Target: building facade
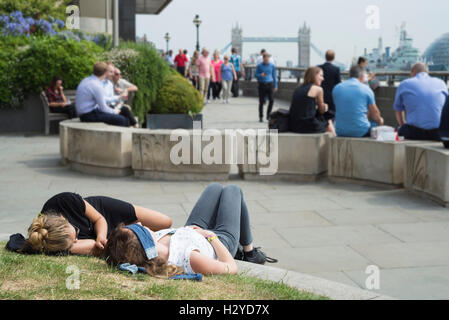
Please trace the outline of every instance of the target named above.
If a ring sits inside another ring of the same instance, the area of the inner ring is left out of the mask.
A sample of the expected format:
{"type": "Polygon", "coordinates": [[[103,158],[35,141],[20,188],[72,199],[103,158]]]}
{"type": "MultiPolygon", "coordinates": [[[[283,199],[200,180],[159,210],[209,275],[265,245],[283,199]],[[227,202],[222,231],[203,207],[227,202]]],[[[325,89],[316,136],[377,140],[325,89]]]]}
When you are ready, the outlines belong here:
{"type": "MultiPolygon", "coordinates": [[[[72,4],[77,5],[80,10],[80,30],[91,33],[107,33],[112,34],[113,27],[114,5],[114,0],[73,0],[72,4]]],[[[136,41],[136,14],[160,14],[172,0],[119,0],[119,37],[124,40],[136,41]]]]}

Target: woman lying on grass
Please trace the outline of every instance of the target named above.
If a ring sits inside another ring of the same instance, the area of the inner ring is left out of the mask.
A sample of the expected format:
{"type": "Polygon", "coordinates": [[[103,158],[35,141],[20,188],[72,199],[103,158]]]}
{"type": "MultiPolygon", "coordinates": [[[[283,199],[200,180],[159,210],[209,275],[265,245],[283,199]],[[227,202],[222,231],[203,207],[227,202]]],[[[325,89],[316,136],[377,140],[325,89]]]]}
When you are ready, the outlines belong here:
{"type": "Polygon", "coordinates": [[[160,277],[169,277],[184,272],[188,274],[196,273],[207,274],[237,274],[237,266],[234,259],[240,243],[243,247],[243,260],[255,263],[276,262],[276,260],[269,258],[261,251],[253,247],[248,210],[241,189],[235,185],[223,186],[217,183],[209,185],[203,193],[193,209],[184,227],[177,229],[168,229],[154,232],[147,227],[138,224],[130,226],[119,225],[111,234],[105,248],[106,261],[111,265],[115,266],[125,263],[133,264],[144,268],[148,274],[160,277]]]}
{"type": "Polygon", "coordinates": [[[127,224],[140,223],[155,230],[160,230],[171,226],[172,220],[163,214],[119,200],[102,196],[83,198],[79,194],[65,192],[56,195],[47,201],[41,210],[42,214],[35,218],[28,230],[28,238],[25,242],[22,251],[52,254],[57,253],[65,253],[101,256],[107,241],[108,234],[121,223],[127,224]]]}

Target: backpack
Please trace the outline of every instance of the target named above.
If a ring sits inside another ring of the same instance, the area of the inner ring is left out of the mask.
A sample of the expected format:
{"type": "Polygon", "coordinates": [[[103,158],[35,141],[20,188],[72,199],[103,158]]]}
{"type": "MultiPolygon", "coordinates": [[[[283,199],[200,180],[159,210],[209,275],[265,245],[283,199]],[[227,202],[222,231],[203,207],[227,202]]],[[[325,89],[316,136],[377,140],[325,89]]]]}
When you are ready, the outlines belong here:
{"type": "Polygon", "coordinates": [[[287,109],[281,109],[281,108],[276,111],[271,113],[270,115],[270,119],[268,125],[269,129],[276,130],[280,133],[289,131],[289,110],[287,109]]]}

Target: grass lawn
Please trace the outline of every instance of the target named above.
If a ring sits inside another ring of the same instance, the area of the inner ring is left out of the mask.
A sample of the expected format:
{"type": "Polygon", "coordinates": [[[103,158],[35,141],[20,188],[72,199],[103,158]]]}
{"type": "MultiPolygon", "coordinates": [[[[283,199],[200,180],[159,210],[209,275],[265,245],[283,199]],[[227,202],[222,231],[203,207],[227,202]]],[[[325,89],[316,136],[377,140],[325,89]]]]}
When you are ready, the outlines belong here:
{"type": "Polygon", "coordinates": [[[102,260],[92,257],[69,256],[65,257],[50,257],[42,255],[30,256],[12,253],[4,249],[5,242],[0,242],[0,299],[40,299],[61,300],[110,299],[155,300],[159,299],[166,300],[234,300],[238,299],[247,300],[314,300],[327,298],[304,292],[299,291],[282,283],[267,281],[243,275],[224,275],[203,277],[203,282],[158,279],[144,274],[132,275],[110,267],[102,260]],[[69,266],[75,266],[80,270],[79,277],[79,289],[67,289],[66,284],[67,278],[73,276],[73,271],[66,272],[69,266]]]}

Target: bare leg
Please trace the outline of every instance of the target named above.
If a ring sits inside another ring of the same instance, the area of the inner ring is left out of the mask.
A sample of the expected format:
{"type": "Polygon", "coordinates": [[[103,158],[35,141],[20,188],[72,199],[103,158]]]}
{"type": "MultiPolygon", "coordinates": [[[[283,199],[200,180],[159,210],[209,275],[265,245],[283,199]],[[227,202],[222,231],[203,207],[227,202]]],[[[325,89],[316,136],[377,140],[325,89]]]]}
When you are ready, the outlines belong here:
{"type": "Polygon", "coordinates": [[[327,132],[331,133],[335,138],[336,134],[335,130],[332,120],[329,120],[328,123],[328,127],[326,128],[326,132],[327,132]]]}
{"type": "Polygon", "coordinates": [[[134,205],[136,215],[138,219],[138,222],[154,231],[158,231],[164,229],[170,228],[172,224],[172,219],[169,217],[159,212],[144,208],[139,206],[134,205]]]}

